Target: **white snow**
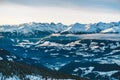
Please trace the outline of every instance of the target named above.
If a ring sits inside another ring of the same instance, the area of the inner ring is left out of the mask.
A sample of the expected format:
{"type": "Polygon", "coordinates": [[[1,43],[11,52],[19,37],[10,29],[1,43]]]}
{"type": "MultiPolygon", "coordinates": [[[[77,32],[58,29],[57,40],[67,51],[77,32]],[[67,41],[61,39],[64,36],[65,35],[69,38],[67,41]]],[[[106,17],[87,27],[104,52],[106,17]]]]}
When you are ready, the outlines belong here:
{"type": "Polygon", "coordinates": [[[3,60],[2,56],[1,58],[0,56],[0,60],[3,60]]]}
{"type": "Polygon", "coordinates": [[[21,32],[25,34],[30,33],[30,32],[33,33],[33,31],[37,30],[42,31],[50,31],[57,32],[62,31],[67,28],[67,26],[60,23],[56,24],[52,23],[51,24],[45,23],[36,23],[32,22],[34,23],[26,23],[18,25],[12,25],[14,26],[10,25],[4,25],[0,27],[0,32],[15,32],[13,31],[21,32]]]}
{"type": "Polygon", "coordinates": [[[101,22],[93,24],[84,24],[76,23],[71,25],[67,25],[69,26],[60,23],[56,24],[52,23],[51,24],[47,23],[37,23],[34,22],[30,23],[26,23],[18,25],[6,25],[0,26],[0,32],[15,32],[24,34],[28,34],[29,36],[29,32],[30,33],[34,34],[34,31],[44,31],[58,33],[69,32],[69,33],[84,32],[100,33],[107,33],[111,32],[109,33],[113,32],[112,33],[116,32],[120,33],[120,24],[119,22],[109,23],[103,23],[101,22]]]}
{"type": "Polygon", "coordinates": [[[13,61],[13,59],[12,58],[8,58],[7,57],[8,61],[13,61]]]}
{"type": "Polygon", "coordinates": [[[80,68],[76,68],[72,71],[76,72],[80,70],[80,68]]]}
{"type": "Polygon", "coordinates": [[[80,32],[84,32],[85,30],[85,25],[84,24],[76,23],[72,25],[71,25],[65,30],[62,32],[69,32],[73,33],[80,32]]]}
{"type": "Polygon", "coordinates": [[[43,76],[35,75],[37,76],[33,75],[26,75],[26,78],[30,80],[46,80],[41,77],[43,76]]]}
{"type": "Polygon", "coordinates": [[[112,61],[118,65],[120,66],[120,60],[118,59],[113,59],[112,61]]]}
{"type": "Polygon", "coordinates": [[[94,54],[90,54],[86,52],[76,52],[76,55],[79,55],[85,57],[90,57],[94,56],[94,54]]]}
{"type": "Polygon", "coordinates": [[[51,56],[55,56],[59,55],[59,53],[50,53],[51,56]]]}
{"type": "Polygon", "coordinates": [[[112,33],[116,32],[120,33],[120,26],[114,26],[114,27],[106,29],[100,32],[103,33],[111,33],[114,32],[112,33]]]}
{"type": "Polygon", "coordinates": [[[53,42],[46,41],[42,44],[37,45],[37,47],[42,46],[56,46],[59,47],[64,45],[53,42]]]}
{"type": "Polygon", "coordinates": [[[84,72],[83,76],[84,75],[91,73],[94,68],[95,67],[89,66],[91,67],[85,67],[87,68],[78,67],[84,72]]]}
{"type": "Polygon", "coordinates": [[[2,73],[0,73],[0,80],[2,80],[2,73]]]}
{"type": "Polygon", "coordinates": [[[101,75],[106,76],[104,75],[110,76],[115,73],[119,71],[114,71],[102,72],[99,71],[98,73],[101,75]]]}
{"type": "MultiPolygon", "coordinates": [[[[43,76],[37,75],[26,75],[24,79],[27,80],[25,79],[30,80],[46,80],[46,78],[41,77],[43,76]]],[[[1,74],[3,73],[0,73],[0,80],[21,80],[18,76],[14,75],[13,76],[5,77],[1,74]]],[[[55,79],[48,77],[47,80],[57,80],[55,79]]],[[[66,80],[74,80],[72,79],[63,79],[66,80]]],[[[64,80],[62,79],[56,79],[59,80],[64,80]]]]}
{"type": "Polygon", "coordinates": [[[78,41],[72,42],[65,45],[66,46],[74,46],[78,44],[81,44],[79,39],[78,41]]]}
{"type": "Polygon", "coordinates": [[[36,43],[31,42],[28,40],[22,40],[24,41],[20,42],[16,45],[13,46],[18,46],[26,48],[30,48],[31,46],[35,44],[36,43]]]}
{"type": "Polygon", "coordinates": [[[105,55],[111,55],[118,52],[120,53],[120,50],[113,50],[113,51],[105,55]]]}
{"type": "Polygon", "coordinates": [[[4,79],[7,80],[22,80],[17,76],[16,75],[12,76],[4,79]]]}

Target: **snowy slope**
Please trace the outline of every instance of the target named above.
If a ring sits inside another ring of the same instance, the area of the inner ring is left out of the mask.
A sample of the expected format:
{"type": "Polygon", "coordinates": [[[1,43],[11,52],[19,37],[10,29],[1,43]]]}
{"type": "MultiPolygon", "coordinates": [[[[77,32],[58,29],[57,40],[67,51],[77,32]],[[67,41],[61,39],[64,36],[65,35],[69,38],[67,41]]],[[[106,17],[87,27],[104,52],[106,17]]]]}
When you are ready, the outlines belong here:
{"type": "Polygon", "coordinates": [[[56,24],[52,23],[51,24],[45,23],[37,23],[31,22],[33,23],[26,23],[18,25],[6,25],[0,26],[0,32],[2,36],[9,37],[44,37],[53,33],[57,33],[66,29],[67,29],[67,26],[60,23],[56,24]]]}
{"type": "Polygon", "coordinates": [[[100,32],[103,33],[120,33],[120,26],[114,26],[116,27],[109,28],[102,31],[100,32]]]}
{"type": "Polygon", "coordinates": [[[47,32],[51,34],[54,33],[73,33],[71,34],[80,33],[120,33],[120,22],[103,23],[101,22],[93,24],[84,24],[76,23],[71,25],[67,25],[69,26],[59,23],[58,24],[52,23],[48,24],[50,23],[37,23],[34,22],[30,23],[26,23],[18,25],[6,25],[0,26],[0,32],[9,32],[11,33],[16,32],[16,33],[28,35],[28,34],[31,35],[36,36],[33,34],[40,35],[40,32],[44,32],[43,34],[47,32]]]}
{"type": "Polygon", "coordinates": [[[117,30],[120,30],[112,27],[118,26],[116,27],[120,28],[120,22],[116,22],[106,23],[98,22],[100,23],[90,24],[84,24],[76,23],[72,25],[70,25],[67,29],[62,32],[66,33],[64,32],[69,33],[100,33],[102,31],[106,30],[110,28],[113,28],[115,30],[113,31],[112,32],[112,33],[116,32],[120,32],[117,30]]]}
{"type": "Polygon", "coordinates": [[[12,54],[5,50],[0,48],[0,80],[57,80],[55,79],[61,80],[59,79],[63,80],[62,79],[66,80],[70,79],[68,80],[86,80],[77,76],[72,75],[64,73],[63,73],[56,71],[51,70],[45,67],[39,63],[39,66],[36,66],[29,63],[34,60],[31,60],[29,61],[29,58],[22,58],[12,54]],[[26,62],[27,60],[28,62],[26,62]]]}
{"type": "Polygon", "coordinates": [[[45,23],[36,23],[32,22],[34,23],[26,23],[18,25],[15,25],[11,26],[13,25],[8,25],[0,26],[0,32],[13,32],[14,31],[26,33],[31,32],[35,30],[44,31],[55,32],[59,32],[67,28],[68,27],[60,23],[56,24],[52,23],[51,24],[45,23]]]}
{"type": "Polygon", "coordinates": [[[75,33],[80,32],[85,32],[85,24],[76,23],[72,25],[71,25],[65,30],[63,32],[75,33]]]}

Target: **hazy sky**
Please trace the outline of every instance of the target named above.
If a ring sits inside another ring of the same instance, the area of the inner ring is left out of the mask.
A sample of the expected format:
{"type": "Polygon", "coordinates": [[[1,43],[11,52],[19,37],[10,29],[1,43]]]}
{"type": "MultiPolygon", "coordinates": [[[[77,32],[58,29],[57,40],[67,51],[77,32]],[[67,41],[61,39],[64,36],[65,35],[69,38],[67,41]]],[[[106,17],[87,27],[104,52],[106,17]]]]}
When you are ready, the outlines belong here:
{"type": "Polygon", "coordinates": [[[76,22],[85,23],[93,23],[102,21],[103,22],[109,22],[120,21],[120,0],[0,0],[0,24],[16,24],[30,22],[46,22],[51,23],[49,22],[54,22],[56,23],[61,22],[65,24],[71,24],[76,22]]]}

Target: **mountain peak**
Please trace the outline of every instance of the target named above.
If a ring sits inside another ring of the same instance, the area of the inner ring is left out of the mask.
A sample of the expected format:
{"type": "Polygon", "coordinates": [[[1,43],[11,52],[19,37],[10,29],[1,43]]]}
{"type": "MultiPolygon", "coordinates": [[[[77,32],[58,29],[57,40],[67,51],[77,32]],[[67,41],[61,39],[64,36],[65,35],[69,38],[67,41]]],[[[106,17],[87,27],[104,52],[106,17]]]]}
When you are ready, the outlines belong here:
{"type": "Polygon", "coordinates": [[[58,23],[56,24],[52,22],[50,23],[35,23],[37,22],[26,23],[18,25],[6,25],[0,26],[0,33],[7,32],[13,33],[14,32],[25,35],[29,34],[30,35],[41,35],[38,33],[42,32],[46,33],[46,32],[51,34],[54,33],[70,33],[74,34],[78,33],[82,34],[80,33],[100,33],[105,31],[106,30],[111,32],[109,33],[120,33],[118,32],[120,31],[115,28],[117,25],[118,29],[120,26],[120,21],[118,22],[105,23],[101,22],[93,24],[84,24],[76,23],[68,26],[61,23],[58,23]],[[112,28],[113,30],[112,32],[109,30],[107,29],[109,29],[112,28]]]}

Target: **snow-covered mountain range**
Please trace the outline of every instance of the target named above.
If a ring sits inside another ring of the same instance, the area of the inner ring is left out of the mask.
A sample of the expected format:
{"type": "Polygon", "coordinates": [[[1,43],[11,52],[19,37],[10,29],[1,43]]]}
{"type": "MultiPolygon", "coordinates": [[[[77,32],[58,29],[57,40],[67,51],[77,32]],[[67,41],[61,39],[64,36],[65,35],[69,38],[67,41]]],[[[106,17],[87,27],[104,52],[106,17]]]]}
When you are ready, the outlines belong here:
{"type": "MultiPolygon", "coordinates": [[[[21,79],[36,79],[41,80],[40,78],[45,75],[45,77],[47,77],[51,79],[51,77],[57,79],[65,78],[67,75],[66,79],[71,79],[73,74],[77,78],[79,77],[86,78],[90,80],[120,80],[120,22],[103,23],[101,22],[93,24],[84,24],[76,23],[68,26],[60,23],[57,24],[53,23],[47,24],[49,23],[36,23],[32,22],[34,23],[28,23],[17,25],[6,25],[0,26],[0,79],[5,79],[5,80],[9,77],[13,80],[13,78],[17,78],[14,80],[18,80],[19,76],[25,76],[21,79]],[[45,66],[45,71],[40,71],[44,68],[45,66]],[[36,65],[37,69],[33,67],[36,65]],[[27,72],[31,72],[30,74],[27,72]],[[61,72],[63,73],[65,74],[61,74],[61,72]],[[8,75],[8,77],[5,76],[8,75]]],[[[74,80],[78,80],[80,79],[76,79],[74,80]]]]}
{"type": "Polygon", "coordinates": [[[33,35],[31,36],[37,36],[41,34],[43,35],[44,33],[47,34],[58,33],[69,34],[67,33],[72,34],[81,34],[86,33],[84,34],[93,33],[120,33],[120,22],[116,22],[106,23],[101,22],[93,24],[83,24],[77,23],[70,25],[65,25],[61,23],[56,24],[54,23],[36,23],[34,22],[30,23],[26,23],[18,25],[4,25],[0,26],[0,32],[3,33],[9,32],[10,33],[15,33],[10,35],[22,35],[20,36],[24,35],[25,37],[25,35],[29,36],[33,35]]]}
{"type": "Polygon", "coordinates": [[[16,32],[29,33],[33,33],[33,31],[41,31],[45,32],[44,31],[48,32],[52,33],[50,32],[55,32],[56,33],[64,30],[68,27],[60,23],[56,24],[52,23],[51,24],[45,23],[37,23],[33,22],[31,23],[26,23],[18,25],[6,25],[0,26],[0,32],[16,32]]]}
{"type": "MultiPolygon", "coordinates": [[[[27,74],[24,74],[24,71],[28,70],[27,71],[31,72],[32,69],[32,74],[36,73],[36,68],[29,68],[29,64],[33,65],[31,66],[38,65],[38,67],[42,65],[46,67],[51,70],[55,70],[59,72],[59,71],[68,74],[70,74],[85,78],[87,78],[90,80],[120,80],[120,35],[118,34],[93,34],[75,35],[69,34],[71,35],[65,34],[67,35],[51,35],[47,37],[43,38],[6,38],[4,37],[0,38],[0,49],[1,47],[0,54],[0,67],[2,66],[2,68],[0,68],[0,74],[2,73],[2,77],[4,77],[3,73],[5,73],[8,67],[10,67],[9,71],[8,72],[12,74],[15,73],[20,74],[22,74],[18,72],[21,71],[25,76],[30,75],[30,77],[34,75],[27,74]],[[27,64],[22,65],[15,61],[24,62],[27,64]],[[7,54],[5,56],[5,50],[9,51],[11,55],[7,54]],[[6,66],[8,64],[9,62],[9,66],[6,66]],[[16,68],[14,70],[14,67],[18,67],[16,68]],[[7,60],[7,62],[3,61],[6,60],[7,60]],[[21,68],[21,67],[23,67],[22,71],[21,68]],[[14,63],[15,62],[15,65],[13,65],[14,63]],[[115,39],[117,40],[112,40],[115,39]],[[18,66],[21,65],[20,67],[18,66]]],[[[37,73],[42,73],[38,70],[37,70],[37,73]]],[[[51,71],[52,75],[55,72],[51,71]]],[[[72,80],[71,77],[67,77],[69,78],[72,80]]],[[[44,69],[40,67],[39,69],[44,69]]],[[[49,73],[47,72],[48,74],[46,75],[49,75],[49,73]]],[[[58,78],[62,78],[60,77],[58,76],[58,78]]],[[[43,79],[39,79],[37,80],[41,80],[43,79]]],[[[76,79],[74,80],[78,80],[80,79],[76,79]]],[[[62,76],[62,74],[59,75],[62,76]]],[[[37,76],[33,76],[36,77],[38,77],[37,76]]],[[[43,71],[41,72],[44,73],[43,71]]],[[[39,74],[38,75],[39,78],[39,74]]]]}

